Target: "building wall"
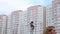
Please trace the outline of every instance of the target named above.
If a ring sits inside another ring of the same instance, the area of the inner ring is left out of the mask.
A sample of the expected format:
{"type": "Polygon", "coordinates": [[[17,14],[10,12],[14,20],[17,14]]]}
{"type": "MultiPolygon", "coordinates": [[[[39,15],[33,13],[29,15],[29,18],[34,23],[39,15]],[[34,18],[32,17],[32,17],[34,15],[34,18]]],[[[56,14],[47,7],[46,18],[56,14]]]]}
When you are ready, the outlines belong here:
{"type": "MultiPolygon", "coordinates": [[[[34,6],[32,6],[27,9],[28,16],[27,20],[28,18],[28,22],[29,24],[32,20],[34,23],[34,27],[35,25],[34,29],[33,34],[41,34],[43,30],[43,14],[44,10],[42,6],[38,5],[34,6]]],[[[30,26],[30,28],[31,28],[31,27],[30,26]]]]}
{"type": "Polygon", "coordinates": [[[7,16],[5,15],[0,15],[0,34],[6,34],[7,32],[7,16]]]}
{"type": "Polygon", "coordinates": [[[56,28],[57,34],[60,34],[60,0],[54,0],[53,2],[52,0],[53,11],[54,21],[56,28]]]}
{"type": "Polygon", "coordinates": [[[20,22],[19,21],[19,16],[20,12],[23,12],[20,10],[18,10],[11,13],[11,34],[18,34],[18,27],[20,22]]]}
{"type": "Polygon", "coordinates": [[[8,17],[7,22],[8,20],[7,25],[7,34],[12,34],[11,27],[12,29],[11,24],[11,15],[8,15],[8,17]]]}
{"type": "MultiPolygon", "coordinates": [[[[43,31],[46,27],[46,7],[44,7],[43,10],[43,31]]],[[[43,34],[43,32],[41,33],[43,34]]]]}
{"type": "Polygon", "coordinates": [[[53,15],[52,4],[51,4],[47,6],[46,9],[46,26],[54,26],[55,22],[54,24],[53,17],[53,15]]]}
{"type": "Polygon", "coordinates": [[[18,30],[18,34],[29,34],[28,29],[27,18],[27,13],[28,12],[24,11],[20,13],[19,16],[19,23],[18,30]]]}
{"type": "Polygon", "coordinates": [[[10,16],[9,14],[8,21],[8,25],[7,30],[7,34],[30,34],[29,29],[29,23],[27,21],[27,12],[26,11],[18,10],[13,12],[12,12],[10,16]]]}

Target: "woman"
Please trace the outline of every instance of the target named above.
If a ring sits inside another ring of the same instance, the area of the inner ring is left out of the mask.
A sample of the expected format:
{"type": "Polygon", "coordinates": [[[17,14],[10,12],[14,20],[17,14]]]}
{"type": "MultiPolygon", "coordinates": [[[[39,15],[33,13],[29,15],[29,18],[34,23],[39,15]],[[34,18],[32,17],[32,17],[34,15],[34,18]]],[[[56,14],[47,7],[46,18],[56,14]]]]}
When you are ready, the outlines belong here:
{"type": "Polygon", "coordinates": [[[45,30],[44,28],[43,34],[56,34],[55,29],[55,27],[53,26],[48,26],[45,30]]]}

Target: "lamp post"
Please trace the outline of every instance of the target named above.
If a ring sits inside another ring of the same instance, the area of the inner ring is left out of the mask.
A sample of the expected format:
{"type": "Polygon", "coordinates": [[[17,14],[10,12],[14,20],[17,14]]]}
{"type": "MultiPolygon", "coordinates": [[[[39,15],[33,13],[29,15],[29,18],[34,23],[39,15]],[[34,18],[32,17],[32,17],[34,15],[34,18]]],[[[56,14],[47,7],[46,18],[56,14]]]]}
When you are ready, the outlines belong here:
{"type": "Polygon", "coordinates": [[[31,21],[30,25],[31,29],[30,34],[33,34],[34,28],[33,21],[31,21]]]}

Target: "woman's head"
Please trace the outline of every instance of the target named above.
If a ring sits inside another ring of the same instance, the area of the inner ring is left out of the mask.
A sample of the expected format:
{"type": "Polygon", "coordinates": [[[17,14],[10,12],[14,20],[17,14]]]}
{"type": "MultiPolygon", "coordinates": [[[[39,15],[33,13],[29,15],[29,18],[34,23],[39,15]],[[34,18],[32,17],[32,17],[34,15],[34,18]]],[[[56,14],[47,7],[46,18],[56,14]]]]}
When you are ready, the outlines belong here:
{"type": "Polygon", "coordinates": [[[53,26],[48,26],[48,28],[47,26],[45,30],[44,28],[43,34],[56,34],[55,29],[55,27],[53,26]]]}

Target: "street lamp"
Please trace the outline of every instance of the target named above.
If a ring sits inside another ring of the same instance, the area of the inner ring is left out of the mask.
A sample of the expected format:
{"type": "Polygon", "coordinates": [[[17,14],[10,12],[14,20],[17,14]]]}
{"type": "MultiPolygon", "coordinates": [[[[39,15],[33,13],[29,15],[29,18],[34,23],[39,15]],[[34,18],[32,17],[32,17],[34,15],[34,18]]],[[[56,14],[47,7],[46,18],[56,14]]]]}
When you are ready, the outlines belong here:
{"type": "Polygon", "coordinates": [[[31,30],[31,34],[33,34],[34,28],[33,22],[32,20],[30,24],[31,30]]]}

